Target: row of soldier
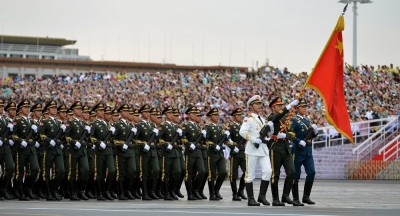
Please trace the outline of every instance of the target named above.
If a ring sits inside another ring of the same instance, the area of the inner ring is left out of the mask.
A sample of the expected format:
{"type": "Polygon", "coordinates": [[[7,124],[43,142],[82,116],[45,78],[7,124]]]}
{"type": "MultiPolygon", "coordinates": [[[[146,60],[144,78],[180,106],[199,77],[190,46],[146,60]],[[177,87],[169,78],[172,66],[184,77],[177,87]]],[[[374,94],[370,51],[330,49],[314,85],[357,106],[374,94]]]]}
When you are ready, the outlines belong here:
{"type": "MultiPolygon", "coordinates": [[[[249,176],[246,160],[249,156],[247,147],[264,143],[247,136],[243,127],[249,117],[246,117],[242,125],[242,110],[238,108],[231,112],[234,120],[229,126],[223,127],[219,125],[219,114],[217,108],[213,108],[206,114],[210,121],[203,128],[199,125],[202,121],[199,109],[191,105],[185,112],[189,120],[180,126],[180,113],[171,106],[166,107],[162,112],[146,104],[137,110],[125,104],[114,110],[100,102],[90,109],[78,100],[68,108],[64,105],[57,105],[56,101],[49,101],[43,108],[41,104],[31,105],[28,100],[23,100],[17,106],[13,101],[4,106],[4,101],[0,100],[0,112],[6,111],[7,115],[0,114],[0,163],[2,167],[0,198],[25,200],[42,198],[48,200],[60,200],[64,197],[73,200],[87,200],[93,198],[100,200],[120,200],[135,199],[150,200],[155,199],[176,200],[184,197],[180,190],[183,181],[186,187],[188,200],[208,199],[204,194],[205,185],[208,181],[209,200],[222,200],[220,190],[227,174],[223,149],[227,146],[230,150],[230,171],[229,176],[234,202],[247,198],[244,192],[246,186],[250,206],[256,204],[252,190],[252,180],[249,176]],[[239,166],[243,172],[237,188],[238,170],[239,166]]],[[[277,118],[267,123],[260,118],[259,132],[262,126],[268,126],[271,130],[268,136],[274,133],[276,141],[286,139],[293,140],[293,137],[281,138],[283,133],[274,132],[274,124],[277,118]]],[[[283,201],[294,204],[288,197],[291,190],[284,189],[283,201]]],[[[268,206],[264,192],[260,191],[258,201],[268,206]]],[[[250,111],[252,106],[261,102],[252,97],[248,103],[250,111]]],[[[261,186],[266,193],[267,189],[263,180],[261,186]]],[[[279,169],[277,177],[272,174],[273,179],[279,178],[279,169]]],[[[275,206],[276,196],[272,190],[275,206]]]]}

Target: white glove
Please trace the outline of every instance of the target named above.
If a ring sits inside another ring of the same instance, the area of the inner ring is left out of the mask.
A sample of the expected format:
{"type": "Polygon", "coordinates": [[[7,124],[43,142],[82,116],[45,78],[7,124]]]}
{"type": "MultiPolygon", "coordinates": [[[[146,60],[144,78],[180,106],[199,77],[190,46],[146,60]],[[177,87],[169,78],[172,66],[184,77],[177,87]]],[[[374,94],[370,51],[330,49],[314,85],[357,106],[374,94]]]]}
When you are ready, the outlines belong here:
{"type": "Polygon", "coordinates": [[[154,128],[153,131],[156,135],[157,136],[158,136],[159,130],[156,128],[154,128]]]}
{"type": "Polygon", "coordinates": [[[103,142],[101,142],[100,145],[101,149],[105,149],[106,148],[106,144],[103,142]]]}
{"type": "Polygon", "coordinates": [[[14,125],[12,123],[8,123],[7,127],[10,128],[11,133],[13,130],[14,125]]]}
{"type": "Polygon", "coordinates": [[[90,126],[85,126],[85,131],[86,129],[89,134],[91,130],[90,126]]]}
{"type": "Polygon", "coordinates": [[[273,122],[269,121],[268,121],[267,125],[270,127],[271,131],[274,131],[274,126],[273,122]]]}
{"type": "Polygon", "coordinates": [[[313,124],[312,127],[314,130],[314,134],[318,134],[318,128],[316,124],[313,124]]]}
{"type": "Polygon", "coordinates": [[[220,146],[218,145],[217,144],[215,148],[218,152],[220,150],[220,146]]]}
{"type": "Polygon", "coordinates": [[[3,144],[3,143],[0,139],[0,148],[3,144]]]}
{"type": "Polygon", "coordinates": [[[66,126],[67,125],[63,124],[62,123],[61,128],[63,131],[64,133],[66,129],[66,126]]]}
{"type": "Polygon", "coordinates": [[[34,131],[36,134],[37,132],[38,127],[37,126],[33,124],[31,127],[34,131]]]}
{"type": "Polygon", "coordinates": [[[306,146],[306,142],[302,140],[298,143],[302,146],[305,147],[306,146]]]}
{"type": "Polygon", "coordinates": [[[204,130],[200,131],[202,132],[204,138],[206,138],[206,136],[207,132],[204,130]]]}
{"type": "Polygon", "coordinates": [[[41,147],[40,146],[38,142],[35,142],[35,147],[37,148],[41,147]]]}
{"type": "Polygon", "coordinates": [[[167,149],[171,150],[173,147],[171,144],[168,144],[167,149]]]}
{"type": "Polygon", "coordinates": [[[286,107],[287,110],[289,110],[293,107],[291,106],[297,106],[299,102],[298,100],[295,100],[293,101],[288,105],[286,107]]]}
{"type": "Polygon", "coordinates": [[[122,148],[122,149],[127,150],[128,149],[128,145],[124,144],[122,148]]]}
{"type": "Polygon", "coordinates": [[[21,144],[24,148],[27,146],[27,142],[26,141],[22,141],[21,144]]]}
{"type": "Polygon", "coordinates": [[[111,133],[114,134],[115,132],[115,128],[114,127],[110,127],[109,131],[113,132],[111,133]]]}
{"type": "Polygon", "coordinates": [[[51,140],[49,144],[54,147],[56,144],[54,140],[51,140]]]}
{"type": "Polygon", "coordinates": [[[239,151],[239,149],[235,146],[234,150],[232,150],[236,153],[240,152],[239,151]]]}
{"type": "Polygon", "coordinates": [[[262,140],[261,139],[252,137],[250,140],[252,143],[261,144],[262,142],[262,140]]]}
{"type": "Polygon", "coordinates": [[[76,147],[79,149],[81,146],[80,142],[77,141],[75,144],[75,148],[76,147]]]}
{"type": "Polygon", "coordinates": [[[145,144],[144,148],[147,152],[148,151],[150,150],[150,146],[147,144],[145,144]]]}
{"type": "Polygon", "coordinates": [[[13,140],[10,139],[9,142],[10,146],[13,146],[14,144],[13,140]]]}
{"type": "Polygon", "coordinates": [[[60,145],[61,149],[64,149],[64,145],[62,144],[60,145]]]}
{"type": "Polygon", "coordinates": [[[133,127],[131,130],[136,136],[137,130],[137,128],[133,127]]]}
{"type": "Polygon", "coordinates": [[[195,148],[197,147],[193,144],[192,143],[189,147],[193,150],[197,149],[195,148]]]}
{"type": "Polygon", "coordinates": [[[91,149],[94,150],[95,150],[96,146],[94,144],[91,149]]]}
{"type": "Polygon", "coordinates": [[[177,132],[179,135],[180,136],[182,136],[183,131],[179,128],[178,127],[177,132]]]}
{"type": "Polygon", "coordinates": [[[282,139],[286,138],[286,134],[284,133],[278,133],[277,137],[278,139],[282,139]]]}
{"type": "Polygon", "coordinates": [[[227,129],[224,133],[225,135],[229,137],[230,135],[230,133],[227,129]]]}
{"type": "Polygon", "coordinates": [[[269,137],[265,137],[264,140],[266,141],[270,141],[270,138],[269,137]]]}

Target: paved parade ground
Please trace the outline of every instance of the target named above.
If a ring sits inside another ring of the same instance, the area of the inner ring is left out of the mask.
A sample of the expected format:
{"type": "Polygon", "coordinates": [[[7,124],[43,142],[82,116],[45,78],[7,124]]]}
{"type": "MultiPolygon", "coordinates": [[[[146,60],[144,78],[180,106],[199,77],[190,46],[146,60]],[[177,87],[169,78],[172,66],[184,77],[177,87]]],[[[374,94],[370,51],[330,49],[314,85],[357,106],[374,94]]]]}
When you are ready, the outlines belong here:
{"type": "MultiPolygon", "coordinates": [[[[235,202],[231,201],[231,195],[229,183],[225,182],[222,188],[223,201],[187,201],[185,198],[178,201],[141,201],[137,200],[131,201],[115,201],[99,202],[94,200],[75,202],[65,200],[58,202],[34,201],[25,202],[19,201],[0,201],[0,216],[18,215],[25,216],[109,216],[141,215],[156,216],[205,215],[285,215],[289,216],[312,215],[316,216],[331,215],[400,215],[400,188],[399,181],[357,181],[337,180],[333,181],[325,180],[317,180],[311,194],[311,199],[317,203],[313,206],[297,207],[290,206],[280,207],[265,206],[257,207],[247,207],[247,201],[235,202]]],[[[267,196],[268,201],[272,201],[270,189],[268,189],[267,196]]],[[[255,186],[255,194],[258,194],[259,180],[255,186]]],[[[283,181],[281,180],[280,187],[281,194],[283,181]]]]}

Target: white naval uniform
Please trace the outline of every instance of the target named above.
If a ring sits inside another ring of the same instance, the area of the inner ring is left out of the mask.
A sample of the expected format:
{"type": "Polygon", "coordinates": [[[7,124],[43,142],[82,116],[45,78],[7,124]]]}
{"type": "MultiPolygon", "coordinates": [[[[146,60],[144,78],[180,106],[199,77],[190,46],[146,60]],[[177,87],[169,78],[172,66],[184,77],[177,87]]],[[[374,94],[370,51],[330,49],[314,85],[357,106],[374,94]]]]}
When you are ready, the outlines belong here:
{"type": "Polygon", "coordinates": [[[252,183],[255,177],[255,173],[257,162],[260,165],[262,173],[262,180],[269,181],[271,177],[272,173],[271,164],[269,156],[269,150],[266,144],[259,144],[259,148],[255,147],[254,143],[256,139],[260,139],[259,133],[263,126],[267,123],[265,119],[261,117],[262,121],[260,121],[259,117],[256,113],[251,113],[250,116],[245,117],[241,126],[239,133],[241,136],[247,140],[245,151],[246,157],[246,164],[245,183],[252,183]]]}

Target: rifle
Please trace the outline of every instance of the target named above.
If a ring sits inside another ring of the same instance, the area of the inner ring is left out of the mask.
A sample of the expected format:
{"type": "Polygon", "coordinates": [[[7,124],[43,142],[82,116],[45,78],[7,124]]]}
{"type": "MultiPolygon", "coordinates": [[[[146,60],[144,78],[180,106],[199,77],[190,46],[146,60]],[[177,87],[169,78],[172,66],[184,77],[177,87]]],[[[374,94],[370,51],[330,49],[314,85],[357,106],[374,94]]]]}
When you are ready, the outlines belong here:
{"type": "MultiPolygon", "coordinates": [[[[133,139],[135,134],[134,133],[132,130],[129,134],[127,139],[125,140],[125,144],[129,145],[127,146],[130,147],[134,147],[130,144],[129,144],[133,139]]],[[[124,150],[121,146],[121,150],[123,151],[127,151],[125,150],[124,150]]]]}
{"type": "MultiPolygon", "coordinates": [[[[222,138],[216,145],[220,146],[220,150],[221,149],[223,148],[223,144],[228,140],[228,136],[224,134],[224,136],[222,138]]],[[[219,151],[214,151],[217,152],[219,151]]],[[[216,150],[215,148],[214,150],[216,150]]]]}
{"type": "MultiPolygon", "coordinates": [[[[149,147],[154,140],[155,140],[156,136],[154,132],[152,132],[150,136],[150,138],[147,143],[148,146],[149,144],[149,147]]],[[[143,151],[148,152],[148,150],[144,149],[143,150],[143,151]]]]}

